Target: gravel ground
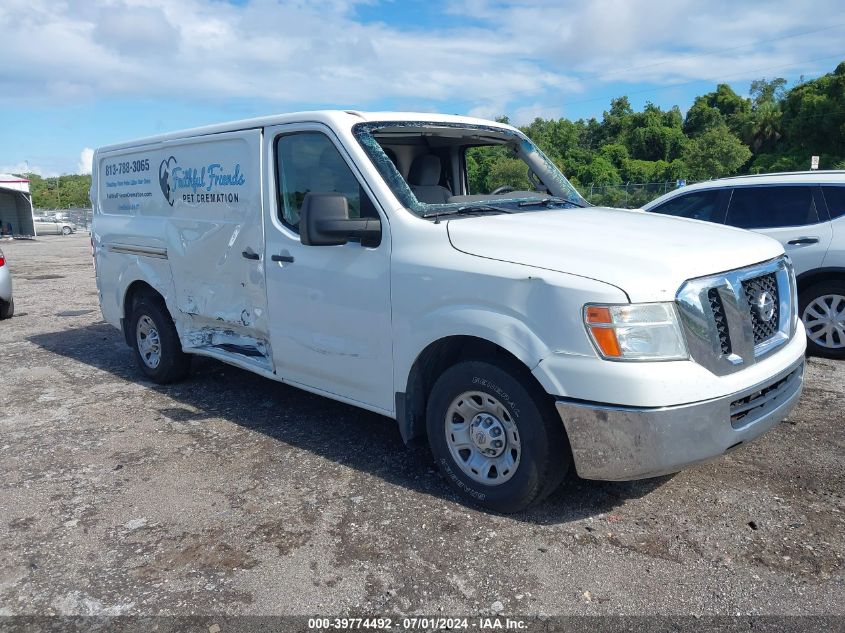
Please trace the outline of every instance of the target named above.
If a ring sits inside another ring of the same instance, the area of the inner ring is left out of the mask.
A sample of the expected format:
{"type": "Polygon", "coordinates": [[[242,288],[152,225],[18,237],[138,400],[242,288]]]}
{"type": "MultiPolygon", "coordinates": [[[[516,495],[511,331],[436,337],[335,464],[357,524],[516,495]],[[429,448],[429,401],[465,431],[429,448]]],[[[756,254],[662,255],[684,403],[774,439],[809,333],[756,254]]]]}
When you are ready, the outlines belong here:
{"type": "Polygon", "coordinates": [[[789,420],[760,440],[716,461],[670,477],[631,483],[596,483],[570,477],[546,503],[519,516],[497,516],[461,506],[434,469],[426,449],[404,449],[394,422],[206,359],[197,359],[190,380],[165,388],[143,381],[119,332],[101,321],[86,234],[2,244],[14,276],[17,316],[0,324],[0,614],[445,614],[511,613],[522,614],[845,614],[845,503],[844,363],[811,359],[803,399],[789,420]]]}

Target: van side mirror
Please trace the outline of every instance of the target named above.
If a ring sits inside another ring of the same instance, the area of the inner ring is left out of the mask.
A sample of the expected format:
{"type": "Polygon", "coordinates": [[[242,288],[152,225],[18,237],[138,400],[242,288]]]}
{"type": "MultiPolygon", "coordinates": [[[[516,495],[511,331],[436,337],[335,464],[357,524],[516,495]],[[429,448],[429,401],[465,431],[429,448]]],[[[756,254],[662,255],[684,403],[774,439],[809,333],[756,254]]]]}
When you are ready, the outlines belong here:
{"type": "Polygon", "coordinates": [[[381,234],[380,220],[376,218],[349,218],[348,200],[342,195],[334,193],[309,193],[304,197],[300,212],[300,240],[303,245],[320,246],[343,245],[351,239],[356,239],[366,246],[375,246],[380,242],[381,234]]]}

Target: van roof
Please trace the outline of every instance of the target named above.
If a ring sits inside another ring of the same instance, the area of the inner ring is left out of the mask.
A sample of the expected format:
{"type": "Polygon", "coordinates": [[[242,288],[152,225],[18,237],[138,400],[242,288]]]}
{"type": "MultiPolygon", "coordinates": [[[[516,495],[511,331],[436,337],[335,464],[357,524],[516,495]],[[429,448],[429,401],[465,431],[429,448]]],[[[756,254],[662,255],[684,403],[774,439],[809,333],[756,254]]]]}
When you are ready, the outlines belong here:
{"type": "Polygon", "coordinates": [[[97,152],[106,152],[125,149],[167,141],[247,129],[252,129],[289,123],[304,122],[317,122],[329,125],[351,125],[362,122],[387,121],[424,121],[465,124],[470,125],[489,125],[514,130],[510,125],[472,117],[432,113],[410,112],[365,112],[353,110],[318,110],[272,115],[217,124],[170,132],[130,141],[100,147],[97,152]]]}

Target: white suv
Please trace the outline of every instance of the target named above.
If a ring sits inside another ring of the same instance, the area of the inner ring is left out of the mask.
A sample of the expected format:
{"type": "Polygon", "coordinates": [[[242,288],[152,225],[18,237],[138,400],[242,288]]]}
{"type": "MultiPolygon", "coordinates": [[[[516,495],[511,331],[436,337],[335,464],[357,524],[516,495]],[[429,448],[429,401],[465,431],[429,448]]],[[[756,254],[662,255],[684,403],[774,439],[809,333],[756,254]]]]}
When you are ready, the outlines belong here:
{"type": "Polygon", "coordinates": [[[833,170],[744,176],[708,181],[677,189],[645,205],[645,211],[724,224],[765,234],[780,241],[794,264],[798,282],[800,312],[807,331],[809,351],[820,356],[840,359],[845,358],[845,170],[833,170]]]}

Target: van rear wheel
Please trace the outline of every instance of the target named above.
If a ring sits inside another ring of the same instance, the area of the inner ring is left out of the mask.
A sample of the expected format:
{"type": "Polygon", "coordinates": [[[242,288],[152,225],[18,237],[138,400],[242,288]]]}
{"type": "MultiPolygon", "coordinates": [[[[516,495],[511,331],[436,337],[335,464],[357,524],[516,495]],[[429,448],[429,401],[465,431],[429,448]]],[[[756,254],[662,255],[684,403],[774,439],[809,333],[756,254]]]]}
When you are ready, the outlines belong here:
{"type": "Polygon", "coordinates": [[[175,326],[162,301],[145,295],[136,301],[129,321],[129,332],[138,365],[147,377],[156,383],[165,384],[176,382],[184,378],[190,370],[191,357],[183,352],[175,326]]]}
{"type": "Polygon", "coordinates": [[[427,409],[427,428],[429,443],[437,464],[447,481],[466,501],[502,513],[517,512],[543,499],[560,485],[571,463],[571,454],[562,424],[547,396],[517,369],[479,361],[466,361],[447,369],[436,382],[431,392],[427,409]]]}

